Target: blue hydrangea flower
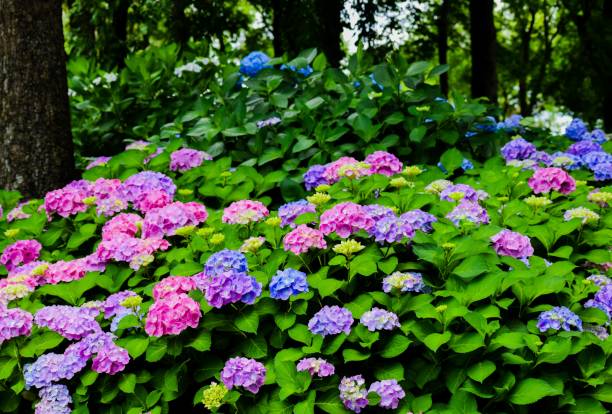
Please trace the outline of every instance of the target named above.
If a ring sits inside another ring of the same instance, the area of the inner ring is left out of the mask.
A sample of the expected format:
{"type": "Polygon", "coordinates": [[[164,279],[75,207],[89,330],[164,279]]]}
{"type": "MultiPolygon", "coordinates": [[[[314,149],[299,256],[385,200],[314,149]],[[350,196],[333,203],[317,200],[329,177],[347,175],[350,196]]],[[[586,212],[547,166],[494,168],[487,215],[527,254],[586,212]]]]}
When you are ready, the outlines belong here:
{"type": "Polygon", "coordinates": [[[437,218],[433,215],[424,211],[419,209],[415,209],[405,213],[400,216],[400,220],[410,225],[415,231],[418,230],[427,233],[433,230],[432,223],[436,222],[437,218]]]}
{"type": "Polygon", "coordinates": [[[350,334],[351,326],[354,321],[352,314],[348,309],[333,305],[335,306],[325,306],[310,319],[308,326],[309,330],[314,334],[325,336],[330,335],[336,335],[341,333],[350,334]]]}
{"type": "Polygon", "coordinates": [[[265,53],[259,51],[255,51],[250,53],[245,57],[241,60],[240,67],[240,72],[245,75],[250,76],[254,76],[262,70],[271,66],[266,64],[271,60],[265,53]]]}
{"type": "Polygon", "coordinates": [[[278,217],[281,218],[281,227],[289,226],[293,228],[296,227],[294,222],[297,217],[303,214],[308,213],[316,213],[316,206],[310,203],[306,200],[302,199],[294,202],[290,202],[283,205],[279,207],[278,213],[278,217]]]}
{"type": "Polygon", "coordinates": [[[582,120],[578,118],[574,118],[566,129],[564,134],[570,139],[576,141],[582,140],[584,135],[589,133],[586,124],[582,120]]]}
{"type": "Polygon", "coordinates": [[[603,285],[595,295],[594,298],[586,302],[584,306],[587,307],[594,307],[600,309],[608,315],[608,319],[612,317],[612,284],[603,285]]]}
{"type": "Polygon", "coordinates": [[[69,414],[73,411],[69,407],[72,401],[68,388],[62,384],[56,384],[42,388],[39,392],[40,401],[36,404],[36,414],[69,414]]]}
{"type": "Polygon", "coordinates": [[[382,91],[384,89],[383,85],[377,82],[375,78],[374,73],[371,73],[369,77],[372,82],[373,86],[375,86],[382,91]]]}
{"type": "Polygon", "coordinates": [[[570,145],[566,152],[578,156],[583,156],[591,152],[599,152],[603,151],[602,147],[598,143],[588,140],[583,140],[585,141],[580,141],[570,145]]]}
{"type": "Polygon", "coordinates": [[[309,65],[305,67],[297,69],[296,66],[283,64],[280,68],[282,70],[286,70],[288,69],[294,72],[296,72],[306,77],[307,77],[314,72],[313,68],[309,65]]]}
{"type": "Polygon", "coordinates": [[[306,274],[300,271],[290,268],[288,268],[282,271],[278,270],[276,274],[272,279],[269,286],[270,292],[270,296],[275,299],[287,300],[291,296],[303,293],[310,291],[309,290],[306,274]]]}
{"type": "Polygon", "coordinates": [[[594,151],[588,153],[581,157],[583,162],[589,169],[594,170],[597,165],[603,163],[612,162],[612,155],[604,151],[594,151]]]}
{"type": "Polygon", "coordinates": [[[520,115],[514,114],[502,121],[497,124],[497,128],[506,132],[512,132],[521,129],[520,121],[524,118],[520,115]]]}
{"type": "Polygon", "coordinates": [[[488,133],[493,133],[497,131],[497,122],[494,117],[490,116],[486,116],[488,117],[485,117],[485,122],[477,124],[474,126],[477,130],[488,133]]]}
{"type": "Polygon", "coordinates": [[[326,168],[324,165],[318,165],[318,164],[310,167],[307,171],[303,176],[306,189],[310,190],[317,187],[317,186],[325,184],[329,184],[325,178],[324,175],[326,168]]]}
{"type": "Polygon", "coordinates": [[[247,260],[245,255],[238,251],[224,249],[210,256],[205,265],[205,274],[210,277],[220,274],[227,271],[233,270],[239,273],[246,273],[248,270],[247,260]]]}
{"type": "Polygon", "coordinates": [[[596,181],[603,181],[612,179],[612,162],[604,162],[598,164],[592,169],[594,173],[594,177],[596,181]]]}
{"type": "Polygon", "coordinates": [[[537,325],[538,329],[542,332],[545,332],[549,329],[559,330],[563,329],[570,332],[572,326],[576,327],[580,331],[582,331],[582,322],[580,318],[566,307],[555,307],[549,311],[543,312],[539,315],[537,325]]]}
{"type": "Polygon", "coordinates": [[[522,160],[527,159],[536,152],[536,146],[522,138],[518,138],[510,141],[504,145],[501,149],[501,153],[506,161],[515,160],[522,160]]]}
{"type": "Polygon", "coordinates": [[[474,165],[473,164],[469,159],[465,158],[464,158],[461,165],[461,168],[465,171],[469,170],[474,169],[474,165]]]}
{"type": "Polygon", "coordinates": [[[594,129],[590,134],[590,140],[600,144],[606,142],[607,138],[605,132],[600,129],[594,129]]]}

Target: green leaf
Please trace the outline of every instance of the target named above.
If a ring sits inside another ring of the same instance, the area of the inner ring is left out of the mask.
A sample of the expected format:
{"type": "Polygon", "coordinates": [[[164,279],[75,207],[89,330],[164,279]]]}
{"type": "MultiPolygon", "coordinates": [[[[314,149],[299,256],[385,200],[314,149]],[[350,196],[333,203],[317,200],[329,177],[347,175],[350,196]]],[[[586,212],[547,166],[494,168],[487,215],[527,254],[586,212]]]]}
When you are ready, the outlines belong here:
{"type": "Polygon", "coordinates": [[[118,386],[120,390],[127,394],[132,394],[134,391],[136,383],[136,375],[132,373],[128,373],[130,374],[123,374],[118,384],[118,386]]]}
{"type": "Polygon", "coordinates": [[[394,358],[404,353],[412,341],[405,336],[401,334],[395,334],[386,342],[381,352],[381,356],[384,358],[394,358]]]}
{"type": "Polygon", "coordinates": [[[207,330],[204,330],[199,333],[200,334],[185,346],[193,348],[201,352],[208,351],[211,349],[212,340],[211,337],[211,332],[207,330]]]}
{"type": "Polygon", "coordinates": [[[436,352],[439,347],[448,342],[451,338],[451,332],[447,331],[442,334],[437,333],[433,333],[426,336],[423,341],[426,346],[433,351],[436,352]]]}
{"type": "Polygon", "coordinates": [[[410,141],[417,143],[420,143],[427,132],[427,127],[423,125],[421,125],[411,130],[409,137],[410,141]]]}
{"type": "Polygon", "coordinates": [[[31,337],[31,339],[23,346],[19,349],[19,353],[23,356],[29,358],[35,356],[40,356],[48,350],[54,348],[61,343],[64,339],[62,336],[54,332],[47,331],[39,335],[31,337]]]}
{"type": "Polygon", "coordinates": [[[146,351],[149,344],[149,337],[135,337],[122,338],[117,341],[120,346],[124,347],[132,358],[136,358],[143,354],[146,351]]]}
{"type": "Polygon", "coordinates": [[[305,102],[306,107],[310,110],[316,109],[318,107],[324,103],[325,103],[324,99],[320,97],[317,96],[305,102]]]}
{"type": "Polygon", "coordinates": [[[367,254],[361,254],[351,260],[350,265],[350,275],[351,277],[357,274],[365,276],[369,276],[377,272],[377,257],[367,254]]]}
{"type": "Polygon", "coordinates": [[[167,343],[165,339],[159,339],[152,341],[146,351],[146,362],[156,362],[162,359],[165,355],[167,351],[167,343]]]}
{"type": "Polygon", "coordinates": [[[430,66],[430,62],[424,61],[418,61],[413,63],[408,67],[408,68],[406,72],[406,76],[413,76],[421,74],[425,72],[430,66]]]}
{"type": "Polygon", "coordinates": [[[369,353],[363,353],[359,351],[352,349],[344,349],[342,354],[345,362],[358,361],[362,361],[367,359],[371,357],[369,353]]]}
{"type": "Polygon", "coordinates": [[[338,280],[331,278],[327,278],[312,284],[312,286],[318,290],[321,297],[326,297],[332,295],[336,291],[344,286],[346,282],[338,280]]]}
{"type": "Polygon", "coordinates": [[[477,362],[477,363],[473,365],[468,369],[467,374],[470,378],[480,383],[483,383],[485,379],[489,377],[496,370],[496,366],[494,362],[487,360],[477,362]]]}
{"type": "Polygon", "coordinates": [[[234,323],[241,331],[251,333],[256,333],[259,325],[259,314],[252,310],[246,312],[239,315],[236,319],[234,323]]]}
{"type": "Polygon", "coordinates": [[[421,396],[414,398],[411,403],[411,410],[415,413],[424,413],[431,409],[432,403],[432,398],[431,394],[426,394],[421,396]]]}
{"type": "Polygon", "coordinates": [[[398,362],[388,362],[384,363],[375,365],[374,375],[378,380],[395,379],[400,383],[404,378],[404,368],[402,364],[398,362]]]}
{"type": "Polygon", "coordinates": [[[534,403],[545,397],[560,395],[563,393],[563,387],[561,382],[561,388],[556,384],[552,384],[544,379],[532,378],[528,378],[520,381],[514,388],[509,397],[509,401],[518,405],[526,405],[534,403]]]}
{"type": "Polygon", "coordinates": [[[288,329],[294,325],[296,319],[296,315],[293,313],[287,313],[285,314],[278,314],[274,315],[274,319],[277,326],[283,331],[288,329]]]}
{"type": "Polygon", "coordinates": [[[489,268],[487,263],[482,255],[477,255],[475,256],[471,256],[461,262],[461,264],[454,269],[452,273],[464,279],[471,279],[489,270],[489,268]]]}
{"type": "Polygon", "coordinates": [[[306,399],[298,403],[294,406],[293,413],[296,414],[314,414],[315,403],[316,397],[316,391],[312,389],[309,393],[306,399]]]}

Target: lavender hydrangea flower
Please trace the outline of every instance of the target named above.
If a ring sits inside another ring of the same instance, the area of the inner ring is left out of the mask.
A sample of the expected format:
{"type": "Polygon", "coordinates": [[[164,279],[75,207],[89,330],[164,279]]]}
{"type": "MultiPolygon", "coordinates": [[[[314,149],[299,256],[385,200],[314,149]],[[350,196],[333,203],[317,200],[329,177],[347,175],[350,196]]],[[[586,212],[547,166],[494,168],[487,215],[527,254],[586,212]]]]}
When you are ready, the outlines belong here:
{"type": "Polygon", "coordinates": [[[480,193],[470,186],[465,184],[454,184],[446,187],[439,195],[441,200],[452,201],[459,201],[452,197],[456,194],[463,194],[463,196],[459,199],[472,202],[477,202],[482,194],[480,193]]]}
{"type": "Polygon", "coordinates": [[[102,305],[103,310],[105,319],[109,319],[114,317],[123,312],[126,308],[120,304],[125,300],[125,299],[138,296],[135,292],[129,290],[125,290],[111,295],[106,298],[102,305]]]}
{"type": "Polygon", "coordinates": [[[553,161],[552,157],[547,153],[544,151],[536,151],[530,156],[530,160],[542,165],[547,166],[551,165],[553,161]]]}
{"type": "Polygon", "coordinates": [[[311,318],[308,324],[308,328],[312,333],[324,336],[331,335],[336,335],[342,332],[350,335],[351,326],[354,321],[352,314],[348,309],[333,305],[335,306],[325,306],[311,318]]]}
{"type": "Polygon", "coordinates": [[[505,131],[506,132],[511,132],[516,130],[521,129],[520,121],[524,118],[520,115],[518,114],[514,114],[509,117],[504,120],[505,121],[500,122],[497,124],[497,128],[505,131]]]}
{"type": "Polygon", "coordinates": [[[68,389],[64,384],[55,384],[43,388],[39,390],[39,394],[40,400],[37,404],[35,410],[35,414],[69,414],[73,411],[68,406],[73,402],[68,389]]]}
{"type": "Polygon", "coordinates": [[[242,301],[243,303],[252,304],[262,291],[262,285],[253,278],[245,273],[230,270],[225,272],[213,275],[205,284],[205,297],[210,306],[220,308],[228,304],[242,301]]]}
{"type": "Polygon", "coordinates": [[[612,284],[608,284],[601,287],[597,293],[595,294],[594,298],[588,301],[584,305],[584,307],[593,307],[601,310],[608,315],[608,318],[612,318],[612,284]]]}
{"type": "Polygon", "coordinates": [[[592,168],[594,175],[594,180],[599,181],[612,180],[612,162],[603,162],[596,165],[592,168]]]}
{"type": "Polygon", "coordinates": [[[592,275],[586,278],[594,284],[598,287],[601,287],[612,284],[612,279],[604,275],[592,275]]]}
{"type": "Polygon", "coordinates": [[[95,319],[99,312],[96,308],[86,308],[58,305],[54,305],[45,307],[38,311],[34,318],[35,324],[41,327],[46,327],[71,340],[78,340],[92,333],[98,332],[102,329],[95,319]]]}
{"type": "Polygon", "coordinates": [[[320,358],[311,358],[304,358],[299,361],[297,365],[297,371],[308,371],[311,376],[325,377],[333,375],[335,372],[335,367],[330,363],[324,359],[320,358]]]}
{"type": "Polygon", "coordinates": [[[257,121],[256,124],[257,128],[261,129],[262,128],[279,124],[281,122],[281,118],[275,116],[264,120],[257,121]]]}
{"type": "Polygon", "coordinates": [[[582,140],[584,135],[588,133],[588,130],[586,125],[582,120],[578,118],[574,118],[566,129],[565,134],[570,140],[577,141],[582,140]]]}
{"type": "Polygon", "coordinates": [[[326,170],[326,166],[322,165],[313,165],[304,173],[303,177],[305,186],[308,191],[312,190],[320,185],[329,184],[327,180],[324,176],[326,170]]]}
{"type": "Polygon", "coordinates": [[[549,311],[543,312],[539,315],[537,325],[538,329],[542,332],[545,332],[549,329],[559,330],[563,329],[570,332],[572,326],[576,327],[580,331],[582,331],[582,322],[580,318],[566,307],[555,307],[549,311]]]}
{"type": "Polygon", "coordinates": [[[387,216],[374,222],[374,225],[367,230],[369,234],[375,238],[375,241],[381,244],[399,242],[406,238],[412,238],[414,235],[414,230],[410,224],[395,216],[387,216]]]}
{"type": "Polygon", "coordinates": [[[73,378],[75,374],[79,372],[86,366],[87,360],[82,358],[75,354],[71,353],[59,354],[53,353],[49,353],[40,356],[34,363],[26,364],[23,370],[26,388],[34,387],[39,388],[43,388],[61,380],[73,378]]]}
{"type": "Polygon", "coordinates": [[[308,213],[316,213],[316,206],[310,203],[306,200],[299,200],[292,202],[288,203],[281,206],[278,211],[278,217],[281,218],[281,227],[289,226],[292,228],[296,228],[296,224],[294,222],[297,217],[303,214],[308,213]]]}
{"type": "Polygon", "coordinates": [[[415,209],[405,213],[400,216],[400,221],[409,224],[415,231],[418,230],[427,233],[431,232],[433,230],[432,223],[436,222],[437,218],[431,214],[426,212],[419,209],[415,209]]]}
{"type": "Polygon", "coordinates": [[[381,399],[378,406],[387,409],[395,409],[398,407],[400,400],[404,398],[406,394],[402,388],[398,383],[397,380],[392,379],[388,380],[377,381],[371,384],[369,389],[369,393],[373,392],[379,395],[381,399]]]}
{"type": "Polygon", "coordinates": [[[586,154],[581,158],[583,162],[589,169],[594,170],[597,165],[604,163],[612,163],[612,155],[604,151],[594,151],[586,154]]]}
{"type": "Polygon", "coordinates": [[[373,204],[369,205],[362,206],[368,216],[375,221],[381,220],[386,217],[395,217],[395,214],[391,208],[377,204],[373,204]]]}
{"type": "Polygon", "coordinates": [[[580,141],[573,144],[569,146],[566,152],[577,156],[581,157],[591,152],[600,152],[604,150],[598,143],[591,141],[586,140],[584,141],[580,141]]]}
{"type": "Polygon", "coordinates": [[[504,229],[490,238],[493,243],[493,246],[497,254],[522,259],[524,259],[533,255],[534,251],[533,247],[531,245],[529,237],[523,235],[519,233],[504,229]]]}
{"type": "Polygon", "coordinates": [[[276,274],[272,279],[269,286],[270,292],[270,296],[275,299],[287,300],[291,296],[306,292],[309,290],[306,274],[300,271],[290,268],[288,268],[282,271],[278,270],[276,274]]]}
{"type": "Polygon", "coordinates": [[[121,186],[121,191],[125,199],[132,202],[137,202],[145,194],[153,190],[160,190],[173,197],[176,191],[176,187],[171,178],[161,173],[150,171],[143,171],[129,177],[121,186]]]}
{"type": "Polygon", "coordinates": [[[501,149],[501,153],[503,157],[506,161],[515,160],[521,160],[528,159],[532,154],[536,152],[536,146],[522,138],[518,138],[510,141],[504,145],[501,149]]]}
{"type": "Polygon", "coordinates": [[[353,412],[358,413],[369,404],[367,397],[368,393],[365,386],[365,381],[361,375],[356,375],[351,377],[343,377],[339,385],[340,397],[345,407],[353,412]]]}
{"type": "Polygon", "coordinates": [[[592,333],[600,339],[600,340],[605,341],[609,336],[608,328],[605,326],[601,326],[589,324],[585,324],[584,327],[584,331],[592,333]]]}
{"type": "Polygon", "coordinates": [[[450,212],[445,216],[457,226],[461,224],[461,222],[466,220],[477,225],[489,223],[489,217],[487,211],[477,203],[466,201],[462,201],[450,212]]]}
{"type": "Polygon", "coordinates": [[[360,323],[368,328],[368,330],[372,332],[382,330],[392,330],[395,328],[400,327],[399,318],[395,313],[391,312],[375,307],[369,311],[365,312],[360,319],[360,323]]]}
{"type": "Polygon", "coordinates": [[[389,293],[393,291],[402,292],[423,292],[426,290],[426,286],[420,273],[409,273],[395,272],[383,279],[383,290],[385,293],[389,293]]]}
{"type": "Polygon", "coordinates": [[[236,386],[240,386],[255,394],[259,391],[260,387],[263,385],[266,373],[266,369],[263,364],[255,360],[241,357],[236,357],[228,360],[225,365],[221,373],[221,380],[228,389],[232,389],[236,386]]]}
{"type": "Polygon", "coordinates": [[[247,259],[245,255],[238,251],[224,249],[210,256],[206,262],[204,271],[206,275],[211,276],[217,275],[227,271],[246,272],[248,271],[247,259]]]}
{"type": "Polygon", "coordinates": [[[33,318],[32,314],[24,310],[17,308],[7,309],[0,301],[0,347],[4,341],[20,336],[29,335],[31,331],[33,318]]]}

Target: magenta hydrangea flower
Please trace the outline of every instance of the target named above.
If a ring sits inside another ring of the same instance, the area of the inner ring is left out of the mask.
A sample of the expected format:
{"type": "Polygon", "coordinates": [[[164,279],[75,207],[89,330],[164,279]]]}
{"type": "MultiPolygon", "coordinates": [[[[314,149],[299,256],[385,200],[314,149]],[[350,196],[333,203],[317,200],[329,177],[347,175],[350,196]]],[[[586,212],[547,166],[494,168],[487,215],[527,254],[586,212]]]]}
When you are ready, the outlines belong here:
{"type": "Polygon", "coordinates": [[[358,160],[352,157],[342,157],[337,160],[330,163],[325,166],[325,170],[323,174],[323,177],[328,184],[332,184],[336,182],[340,179],[339,172],[340,168],[345,165],[358,164],[358,160]]]}
{"type": "Polygon", "coordinates": [[[388,380],[377,381],[371,384],[369,389],[369,393],[373,392],[379,395],[381,399],[378,406],[387,409],[395,409],[398,407],[400,400],[404,398],[406,394],[402,388],[398,383],[397,380],[392,379],[388,380]]]}
{"type": "Polygon", "coordinates": [[[466,201],[462,201],[450,212],[445,216],[456,225],[460,225],[462,221],[468,221],[477,225],[489,223],[489,217],[486,209],[481,206],[477,203],[466,201]]]}
{"type": "Polygon", "coordinates": [[[152,336],[177,335],[189,327],[197,328],[201,315],[200,307],[198,303],[185,294],[174,294],[156,301],[149,310],[145,326],[145,330],[148,335],[152,336]]]}
{"type": "Polygon", "coordinates": [[[69,261],[60,261],[50,264],[44,272],[41,278],[41,282],[45,284],[57,284],[61,282],[70,282],[83,278],[89,270],[86,261],[82,258],[69,261]]]}
{"type": "Polygon", "coordinates": [[[19,240],[5,248],[0,258],[0,263],[4,265],[10,271],[23,264],[27,264],[38,259],[42,246],[37,240],[19,240]]]}
{"type": "Polygon", "coordinates": [[[143,218],[135,214],[129,213],[122,213],[114,217],[104,224],[102,231],[102,240],[111,240],[117,235],[121,234],[133,237],[138,233],[143,222],[143,218]]]}
{"type": "Polygon", "coordinates": [[[180,202],[174,202],[164,207],[152,210],[146,213],[143,225],[143,237],[148,238],[154,237],[158,238],[162,237],[175,235],[177,230],[186,226],[197,226],[206,220],[208,216],[206,209],[203,205],[195,202],[184,203],[180,202]]]}
{"type": "Polygon", "coordinates": [[[297,255],[307,252],[311,248],[323,249],[327,248],[327,244],[324,238],[324,234],[319,230],[310,228],[306,225],[300,225],[293,230],[285,235],[283,239],[283,243],[285,251],[290,251],[297,255]]]}
{"type": "Polygon", "coordinates": [[[493,243],[493,246],[497,254],[505,256],[510,256],[515,258],[522,259],[532,256],[534,252],[534,250],[530,242],[530,238],[519,233],[504,229],[490,238],[493,243]]]}
{"type": "Polygon", "coordinates": [[[242,387],[256,395],[264,382],[266,374],[266,369],[263,364],[255,360],[242,357],[236,357],[228,360],[221,372],[221,380],[228,389],[232,389],[238,386],[242,387]]]}
{"type": "Polygon", "coordinates": [[[387,176],[391,176],[399,173],[402,171],[403,165],[401,161],[394,155],[388,152],[384,151],[376,151],[373,153],[368,155],[364,160],[366,164],[370,165],[371,173],[376,174],[382,174],[387,176]]]}
{"type": "Polygon", "coordinates": [[[401,215],[400,218],[401,221],[410,225],[415,231],[419,230],[426,233],[433,231],[432,224],[437,221],[437,218],[431,214],[426,212],[419,209],[415,209],[407,212],[401,215]]]}
{"type": "Polygon", "coordinates": [[[30,217],[31,216],[30,214],[23,211],[23,208],[29,204],[29,202],[24,202],[20,203],[15,207],[7,213],[6,218],[7,222],[11,222],[15,220],[26,219],[30,217]]]}
{"type": "Polygon", "coordinates": [[[81,212],[85,212],[88,208],[87,204],[85,204],[84,199],[90,196],[90,189],[78,184],[73,187],[67,186],[63,188],[48,192],[45,196],[43,207],[50,219],[52,214],[55,213],[65,218],[77,214],[81,212]]]}
{"type": "Polygon", "coordinates": [[[576,181],[566,172],[560,168],[552,167],[547,168],[543,168],[536,170],[532,177],[528,179],[528,184],[536,194],[543,193],[549,193],[552,189],[562,194],[568,194],[574,191],[576,187],[576,181]]]}
{"type": "Polygon", "coordinates": [[[87,168],[84,169],[89,170],[95,167],[100,166],[106,165],[111,159],[111,157],[105,156],[100,156],[91,161],[86,167],[87,168]]]}
{"type": "Polygon", "coordinates": [[[220,308],[228,304],[242,301],[243,303],[252,304],[259,295],[260,297],[262,290],[262,285],[254,278],[245,273],[233,271],[228,271],[218,274],[209,276],[204,283],[200,282],[199,285],[204,287],[205,297],[210,306],[220,308]]]}
{"type": "Polygon", "coordinates": [[[101,348],[92,362],[92,370],[99,373],[105,373],[111,375],[113,375],[124,370],[130,359],[128,351],[114,344],[111,346],[101,348]]]}
{"type": "Polygon", "coordinates": [[[8,309],[0,303],[0,345],[5,341],[20,336],[26,336],[30,335],[32,327],[33,318],[32,314],[24,310],[17,308],[8,309]]]}
{"type": "Polygon", "coordinates": [[[362,229],[368,231],[374,224],[374,220],[370,217],[365,209],[361,205],[350,202],[345,202],[336,205],[323,213],[320,218],[320,230],[326,235],[335,232],[341,237],[345,238],[362,229]]]}
{"type": "Polygon", "coordinates": [[[222,222],[230,224],[240,224],[245,225],[253,222],[257,222],[263,219],[269,215],[269,211],[264,204],[258,201],[248,200],[242,200],[231,203],[223,212],[222,222]]]}
{"type": "Polygon", "coordinates": [[[121,190],[122,182],[118,179],[110,179],[100,178],[91,185],[91,194],[95,199],[96,210],[99,215],[111,216],[127,208],[128,206],[128,201],[121,190]]]}
{"type": "Polygon", "coordinates": [[[171,153],[170,168],[171,171],[175,171],[184,172],[197,167],[201,165],[204,160],[212,160],[212,157],[206,152],[188,148],[184,148],[175,151],[171,153]]]}
{"type": "Polygon", "coordinates": [[[196,283],[192,278],[180,276],[170,276],[163,279],[154,286],[153,291],[153,296],[156,301],[175,294],[188,293],[196,288],[196,283]]]}
{"type": "Polygon", "coordinates": [[[358,413],[370,403],[367,398],[368,392],[365,386],[365,381],[361,375],[356,375],[351,377],[343,377],[339,385],[340,397],[345,407],[353,412],[358,413]]]}
{"type": "Polygon", "coordinates": [[[171,178],[159,172],[148,171],[144,171],[131,176],[122,184],[121,188],[124,198],[133,203],[137,203],[147,193],[153,190],[160,190],[166,192],[172,199],[176,191],[176,187],[171,178]]]}
{"type": "Polygon", "coordinates": [[[306,200],[299,200],[297,201],[288,203],[281,206],[278,211],[278,217],[281,218],[281,227],[289,226],[292,228],[296,228],[296,224],[294,222],[297,217],[303,214],[308,213],[316,213],[316,206],[310,203],[306,200]]]}
{"type": "Polygon", "coordinates": [[[71,340],[78,340],[93,333],[101,331],[101,327],[95,319],[99,312],[98,309],[92,308],[57,305],[47,306],[41,309],[35,314],[34,321],[36,325],[50,329],[71,340]]]}
{"type": "Polygon", "coordinates": [[[171,196],[166,192],[161,190],[152,190],[142,195],[140,199],[135,202],[135,207],[143,213],[146,213],[158,208],[162,208],[168,205],[173,201],[171,196]]]}
{"type": "Polygon", "coordinates": [[[312,333],[324,336],[331,335],[336,335],[342,333],[350,334],[351,326],[354,321],[352,314],[348,309],[333,305],[335,306],[325,306],[314,315],[310,320],[308,324],[308,328],[312,333]]]}
{"type": "Polygon", "coordinates": [[[360,319],[360,323],[368,328],[368,330],[372,332],[382,330],[392,330],[395,328],[400,327],[399,318],[395,313],[391,312],[375,307],[369,311],[365,312],[360,319]]]}
{"type": "Polygon", "coordinates": [[[304,358],[299,361],[297,365],[297,371],[308,371],[311,376],[325,377],[333,375],[335,372],[335,367],[330,363],[324,359],[320,358],[315,358],[311,357],[309,358],[304,358]]]}

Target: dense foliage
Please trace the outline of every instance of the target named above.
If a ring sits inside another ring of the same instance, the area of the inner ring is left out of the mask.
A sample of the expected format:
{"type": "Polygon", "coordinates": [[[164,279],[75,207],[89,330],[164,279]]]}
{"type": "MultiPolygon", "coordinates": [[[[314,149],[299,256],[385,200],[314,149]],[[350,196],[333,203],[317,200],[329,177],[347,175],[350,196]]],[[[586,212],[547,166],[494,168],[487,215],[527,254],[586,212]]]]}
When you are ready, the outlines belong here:
{"type": "Polygon", "coordinates": [[[605,413],[612,400],[609,323],[612,312],[609,247],[612,233],[610,143],[604,133],[575,120],[564,136],[554,136],[515,117],[500,123],[482,117],[486,107],[457,97],[452,103],[437,97],[428,79],[445,69],[399,59],[373,67],[357,56],[350,60],[350,75],[325,66],[325,60],[309,50],[280,70],[280,62],[253,55],[241,63],[242,78],[234,65],[201,65],[202,72],[175,74],[176,64],[172,46],[136,56],[116,78],[92,73],[83,65],[80,80],[72,78],[79,109],[74,127],[101,139],[110,113],[125,116],[124,138],[151,137],[151,142],[137,141],[115,157],[94,159],[80,180],[47,194],[44,199],[20,203],[17,193],[0,193],[4,213],[0,219],[0,329],[0,409],[4,412],[57,412],[135,413],[191,411],[195,403],[220,412],[293,413],[368,411],[451,413],[540,411],[605,413]],[[121,96],[140,96],[122,103],[121,96]]]}

